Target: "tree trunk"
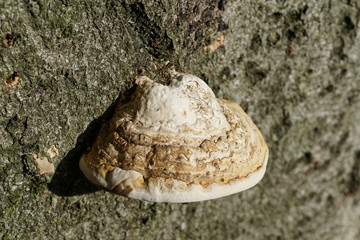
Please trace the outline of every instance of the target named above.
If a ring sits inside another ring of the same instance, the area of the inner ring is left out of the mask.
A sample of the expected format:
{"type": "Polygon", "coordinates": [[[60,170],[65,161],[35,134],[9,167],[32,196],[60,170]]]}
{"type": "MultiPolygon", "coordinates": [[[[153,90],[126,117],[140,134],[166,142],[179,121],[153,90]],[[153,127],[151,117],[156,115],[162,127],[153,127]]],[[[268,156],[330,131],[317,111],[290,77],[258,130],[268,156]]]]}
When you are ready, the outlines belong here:
{"type": "Polygon", "coordinates": [[[0,0],[0,193],[0,239],[360,239],[360,28],[360,5],[358,1],[234,1],[220,0],[190,1],[72,0],[0,0]],[[129,199],[99,190],[85,179],[78,167],[79,157],[92,143],[102,123],[111,117],[117,98],[132,86],[131,78],[142,72],[152,78],[158,78],[162,70],[174,65],[178,71],[193,74],[205,80],[218,97],[234,101],[241,105],[262,131],[270,151],[268,167],[265,177],[258,185],[247,191],[211,201],[183,204],[152,203],[129,199]]]}

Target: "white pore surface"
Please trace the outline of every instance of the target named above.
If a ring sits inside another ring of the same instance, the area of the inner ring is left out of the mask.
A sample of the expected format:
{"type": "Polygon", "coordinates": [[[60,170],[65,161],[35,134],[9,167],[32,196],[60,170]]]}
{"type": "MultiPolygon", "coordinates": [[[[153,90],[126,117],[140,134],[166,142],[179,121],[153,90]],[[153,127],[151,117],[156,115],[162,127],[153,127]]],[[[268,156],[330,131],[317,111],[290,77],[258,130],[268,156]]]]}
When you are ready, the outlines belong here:
{"type": "Polygon", "coordinates": [[[129,103],[119,110],[130,116],[126,119],[131,119],[136,126],[133,130],[140,133],[143,131],[151,135],[173,136],[180,137],[209,138],[207,137],[217,135],[222,132],[230,129],[230,127],[213,92],[202,80],[192,75],[175,74],[171,80],[169,85],[165,85],[155,82],[144,76],[136,79],[137,87],[129,103]]]}
{"type": "Polygon", "coordinates": [[[117,168],[113,170],[106,180],[94,174],[94,172],[90,169],[82,158],[80,161],[80,167],[82,171],[90,181],[110,191],[120,183],[126,179],[125,186],[130,185],[135,189],[129,193],[128,197],[136,199],[154,202],[171,202],[175,203],[188,202],[194,202],[218,198],[236,193],[250,188],[257,184],[264,176],[268,159],[268,155],[267,155],[263,165],[256,171],[230,184],[223,184],[221,185],[214,183],[205,188],[200,185],[193,184],[184,188],[186,185],[184,182],[175,180],[167,180],[160,178],[150,183],[146,189],[139,189],[132,185],[132,181],[143,175],[133,170],[124,170],[117,168]],[[171,189],[164,187],[166,183],[171,183],[172,187],[171,189]]]}

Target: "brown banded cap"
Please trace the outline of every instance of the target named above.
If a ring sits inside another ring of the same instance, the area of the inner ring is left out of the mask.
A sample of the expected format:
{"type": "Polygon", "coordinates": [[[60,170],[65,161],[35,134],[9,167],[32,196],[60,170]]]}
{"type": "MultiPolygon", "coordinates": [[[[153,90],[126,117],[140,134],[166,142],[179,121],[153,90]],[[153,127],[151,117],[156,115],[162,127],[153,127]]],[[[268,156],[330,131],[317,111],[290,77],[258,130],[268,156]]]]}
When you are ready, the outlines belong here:
{"type": "Polygon", "coordinates": [[[257,184],[262,178],[265,172],[268,156],[268,149],[259,130],[240,106],[233,102],[217,98],[205,82],[195,76],[187,74],[181,74],[173,71],[169,84],[162,84],[151,80],[144,76],[138,77],[136,81],[137,86],[129,101],[119,101],[114,115],[110,121],[103,126],[89,153],[83,155],[80,161],[80,169],[90,181],[108,191],[132,198],[157,202],[189,202],[206,200],[221,197],[245,190],[257,184]]]}

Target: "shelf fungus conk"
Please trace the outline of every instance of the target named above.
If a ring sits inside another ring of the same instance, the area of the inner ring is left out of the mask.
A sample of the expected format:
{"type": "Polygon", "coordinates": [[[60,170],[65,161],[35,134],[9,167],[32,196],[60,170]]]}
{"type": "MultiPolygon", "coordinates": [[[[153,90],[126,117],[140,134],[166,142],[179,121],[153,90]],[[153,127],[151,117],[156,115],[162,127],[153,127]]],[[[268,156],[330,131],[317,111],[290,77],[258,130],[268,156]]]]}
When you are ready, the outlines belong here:
{"type": "Polygon", "coordinates": [[[252,187],[261,180],[265,172],[268,155],[268,149],[259,130],[240,106],[233,102],[216,98],[214,94],[204,81],[192,75],[178,73],[173,70],[171,79],[166,84],[153,81],[145,76],[137,77],[136,82],[136,88],[130,98],[119,102],[112,118],[108,123],[104,124],[89,153],[83,155],[80,161],[80,168],[88,180],[110,192],[136,199],[157,202],[192,202],[218,198],[242,191],[252,187]]]}

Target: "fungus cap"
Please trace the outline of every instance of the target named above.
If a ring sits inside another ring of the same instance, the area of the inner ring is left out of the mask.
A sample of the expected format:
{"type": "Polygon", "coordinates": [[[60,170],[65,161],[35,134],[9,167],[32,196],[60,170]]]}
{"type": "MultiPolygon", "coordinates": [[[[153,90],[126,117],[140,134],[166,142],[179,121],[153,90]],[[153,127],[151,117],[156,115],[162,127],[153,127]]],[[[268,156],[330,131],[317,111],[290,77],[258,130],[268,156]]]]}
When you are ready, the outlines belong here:
{"type": "Polygon", "coordinates": [[[221,99],[217,99],[205,82],[195,76],[187,74],[181,74],[173,71],[171,80],[166,84],[159,83],[151,80],[145,76],[137,77],[136,82],[136,88],[129,100],[120,101],[117,105],[114,115],[110,121],[103,125],[89,153],[83,155],[80,160],[80,168],[88,180],[110,192],[137,199],[156,202],[192,202],[217,198],[245,190],[257,184],[262,178],[265,172],[268,156],[268,149],[259,130],[244,111],[236,103],[221,99]]]}

